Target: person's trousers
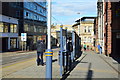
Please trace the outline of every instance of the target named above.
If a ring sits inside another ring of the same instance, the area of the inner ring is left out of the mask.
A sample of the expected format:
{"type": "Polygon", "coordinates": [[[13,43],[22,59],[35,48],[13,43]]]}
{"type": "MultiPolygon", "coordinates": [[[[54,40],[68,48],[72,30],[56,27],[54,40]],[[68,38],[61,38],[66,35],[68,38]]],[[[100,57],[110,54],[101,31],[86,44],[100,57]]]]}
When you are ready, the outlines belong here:
{"type": "Polygon", "coordinates": [[[102,49],[100,49],[100,54],[102,54],[102,49]]]}
{"type": "Polygon", "coordinates": [[[102,49],[99,49],[99,54],[102,54],[102,49]]]}
{"type": "Polygon", "coordinates": [[[43,52],[37,52],[37,61],[41,64],[43,64],[43,52]]]}

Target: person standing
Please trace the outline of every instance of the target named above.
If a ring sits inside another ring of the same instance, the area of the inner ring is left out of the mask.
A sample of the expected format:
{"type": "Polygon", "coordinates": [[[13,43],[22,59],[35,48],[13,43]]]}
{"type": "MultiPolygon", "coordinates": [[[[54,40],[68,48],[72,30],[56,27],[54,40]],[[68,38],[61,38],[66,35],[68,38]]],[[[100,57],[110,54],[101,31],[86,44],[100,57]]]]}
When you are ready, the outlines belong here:
{"type": "Polygon", "coordinates": [[[67,49],[69,52],[72,52],[73,50],[72,38],[70,37],[67,44],[68,44],[67,49]]]}
{"type": "Polygon", "coordinates": [[[38,41],[37,42],[37,46],[36,44],[37,50],[37,64],[38,66],[41,65],[43,66],[44,64],[43,58],[43,54],[45,50],[45,45],[44,40],[40,37],[38,41]]]}
{"type": "Polygon", "coordinates": [[[67,42],[67,46],[68,56],[68,62],[69,70],[71,70],[71,66],[73,58],[73,54],[72,53],[73,49],[72,38],[70,36],[67,42]]]}
{"type": "Polygon", "coordinates": [[[84,43],[84,50],[85,52],[87,47],[85,41],[84,43]]]}
{"type": "Polygon", "coordinates": [[[100,55],[101,53],[102,55],[102,48],[99,43],[97,47],[100,55]]]}

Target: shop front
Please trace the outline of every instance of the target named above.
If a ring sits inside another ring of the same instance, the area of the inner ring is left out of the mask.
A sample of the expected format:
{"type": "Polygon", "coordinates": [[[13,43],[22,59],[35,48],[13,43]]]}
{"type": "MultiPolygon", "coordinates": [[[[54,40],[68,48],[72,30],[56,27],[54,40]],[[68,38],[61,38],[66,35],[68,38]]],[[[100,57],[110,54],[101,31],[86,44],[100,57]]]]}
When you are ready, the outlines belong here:
{"type": "Polygon", "coordinates": [[[18,49],[18,41],[19,43],[18,38],[18,19],[3,15],[0,15],[1,18],[0,23],[0,39],[1,47],[0,45],[1,49],[0,52],[13,51],[17,49],[18,49]]]}
{"type": "Polygon", "coordinates": [[[18,34],[16,33],[0,33],[2,37],[1,36],[0,40],[2,44],[1,47],[1,51],[0,52],[13,51],[18,49],[18,34]]]}

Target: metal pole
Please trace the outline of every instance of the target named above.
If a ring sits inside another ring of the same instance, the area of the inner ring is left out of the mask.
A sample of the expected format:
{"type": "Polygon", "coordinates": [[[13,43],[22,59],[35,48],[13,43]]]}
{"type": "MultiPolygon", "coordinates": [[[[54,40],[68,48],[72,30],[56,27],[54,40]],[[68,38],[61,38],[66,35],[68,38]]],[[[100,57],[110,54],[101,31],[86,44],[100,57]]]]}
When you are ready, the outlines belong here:
{"type": "Polygon", "coordinates": [[[22,52],[23,50],[23,40],[22,42],[22,52]]]}
{"type": "Polygon", "coordinates": [[[26,48],[26,40],[25,43],[25,51],[27,51],[26,48]]]}
{"type": "Polygon", "coordinates": [[[72,63],[75,59],[75,54],[76,56],[75,50],[75,46],[76,48],[75,43],[75,34],[73,30],[72,33],[72,38],[73,50],[71,58],[72,56],[72,63]]]}
{"type": "Polygon", "coordinates": [[[78,26],[78,35],[80,38],[80,23],[78,26]]]}
{"type": "MultiPolygon", "coordinates": [[[[78,26],[78,35],[80,38],[80,23],[78,26]]],[[[80,15],[80,12],[76,13],[80,15]]],[[[80,22],[80,21],[79,20],[79,22],[80,22]]]]}
{"type": "Polygon", "coordinates": [[[51,0],[48,0],[48,7],[47,11],[48,9],[48,14],[47,19],[48,17],[47,21],[48,19],[47,24],[47,35],[48,41],[47,44],[48,42],[46,53],[45,51],[46,61],[46,80],[52,80],[52,61],[53,51],[51,49],[51,0]]]}
{"type": "Polygon", "coordinates": [[[63,67],[62,69],[63,63],[63,29],[62,28],[63,26],[61,24],[60,29],[60,75],[62,78],[63,67]]]}
{"type": "Polygon", "coordinates": [[[51,0],[48,0],[48,20],[47,24],[48,30],[47,28],[48,41],[48,49],[51,49],[51,0]]]}

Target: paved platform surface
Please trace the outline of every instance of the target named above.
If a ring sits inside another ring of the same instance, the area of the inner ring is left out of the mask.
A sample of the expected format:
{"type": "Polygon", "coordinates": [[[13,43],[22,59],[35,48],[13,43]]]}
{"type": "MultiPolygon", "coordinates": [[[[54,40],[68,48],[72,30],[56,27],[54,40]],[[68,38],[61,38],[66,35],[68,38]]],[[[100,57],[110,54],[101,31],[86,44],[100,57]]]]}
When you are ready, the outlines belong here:
{"type": "Polygon", "coordinates": [[[67,78],[79,78],[88,79],[88,80],[101,78],[101,79],[105,78],[106,79],[114,79],[112,80],[117,79],[120,77],[119,75],[120,75],[117,71],[119,71],[119,65],[118,63],[114,64],[112,58],[106,57],[104,55],[96,54],[92,51],[88,51],[87,53],[86,51],[86,55],[82,61],[81,62],[78,58],[78,61],[80,61],[75,68],[71,72],[67,78]],[[112,67],[116,68],[116,69],[115,71],[112,67]],[[106,60],[108,63],[105,62],[104,60],[106,60]],[[109,65],[108,64],[109,63],[110,65],[111,63],[111,66],[109,65]]]}
{"type": "MultiPolygon", "coordinates": [[[[109,79],[118,80],[120,79],[119,76],[120,78],[119,70],[120,72],[119,68],[119,64],[116,62],[112,60],[114,59],[107,57],[103,56],[105,55],[96,54],[92,51],[89,51],[85,52],[79,59],[78,58],[74,64],[74,69],[63,78],[62,78],[63,80],[68,79],[76,79],[81,80],[79,79],[86,80],[99,79],[104,80],[109,79]]],[[[10,66],[9,68],[5,68],[5,72],[4,70],[3,73],[6,73],[3,77],[4,78],[14,78],[12,79],[17,78],[45,78],[45,67],[47,66],[36,66],[36,59],[34,58],[30,60],[23,63],[18,64],[14,66],[10,66]],[[8,70],[12,69],[12,68],[16,69],[14,71],[10,73],[8,72],[11,72],[8,70]],[[24,68],[19,68],[19,67],[23,67],[24,68]],[[28,65],[30,66],[25,66],[28,65]],[[9,73],[8,75],[7,73],[9,73]]],[[[53,66],[53,70],[52,74],[54,79],[60,79],[60,66],[58,64],[58,56],[57,51],[55,54],[54,52],[53,61],[54,59],[53,66]]]]}

